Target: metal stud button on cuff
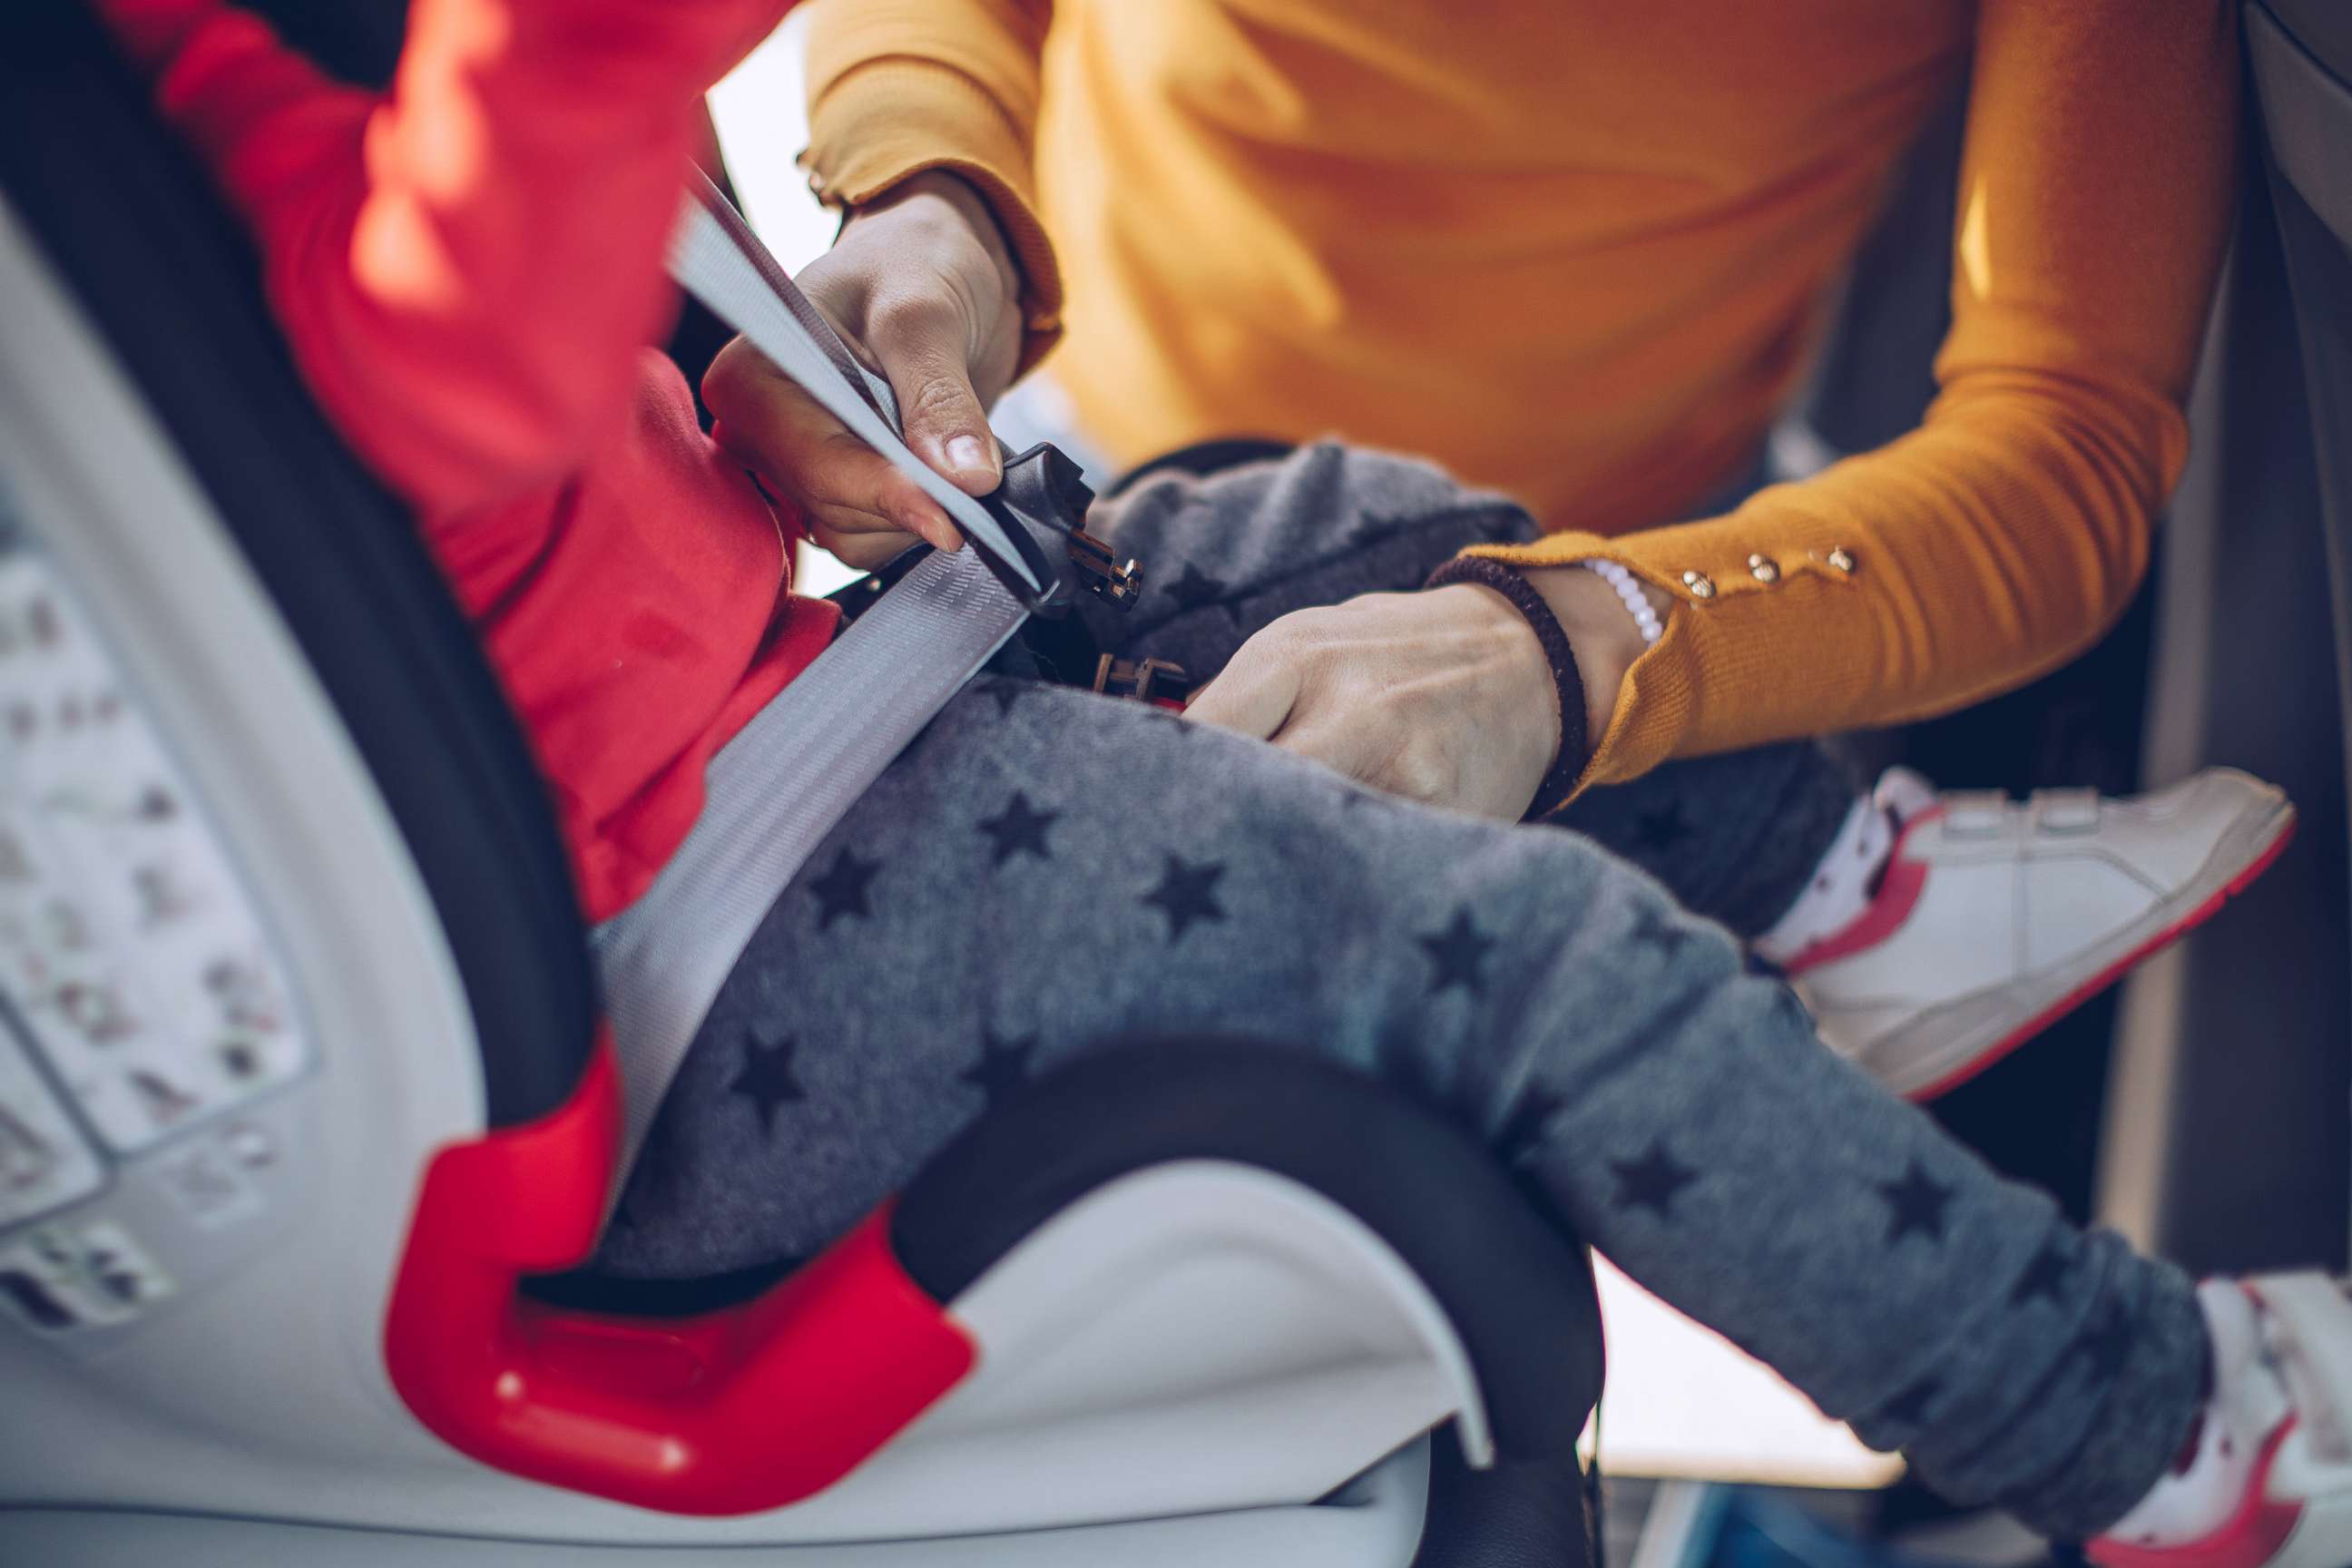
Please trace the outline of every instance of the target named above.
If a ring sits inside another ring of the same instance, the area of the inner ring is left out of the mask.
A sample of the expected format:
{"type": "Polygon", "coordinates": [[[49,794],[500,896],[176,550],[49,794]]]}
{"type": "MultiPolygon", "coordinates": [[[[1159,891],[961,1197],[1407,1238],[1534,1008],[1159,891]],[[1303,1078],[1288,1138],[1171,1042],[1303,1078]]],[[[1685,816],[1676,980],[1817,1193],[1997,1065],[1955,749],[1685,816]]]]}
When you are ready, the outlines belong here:
{"type": "MultiPolygon", "coordinates": [[[[1839,545],[1826,552],[1808,552],[1809,560],[1827,566],[1839,576],[1852,578],[1859,570],[1859,562],[1853,552],[1839,545]]],[[[1745,557],[1746,572],[1759,584],[1768,587],[1780,584],[1784,574],[1778,561],[1759,552],[1751,552],[1745,557]]],[[[1692,598],[1703,602],[1715,598],[1719,592],[1717,581],[1702,570],[1689,569],[1680,572],[1679,581],[1692,598]]],[[[1580,561],[1576,564],[1591,564],[1580,561]]]]}

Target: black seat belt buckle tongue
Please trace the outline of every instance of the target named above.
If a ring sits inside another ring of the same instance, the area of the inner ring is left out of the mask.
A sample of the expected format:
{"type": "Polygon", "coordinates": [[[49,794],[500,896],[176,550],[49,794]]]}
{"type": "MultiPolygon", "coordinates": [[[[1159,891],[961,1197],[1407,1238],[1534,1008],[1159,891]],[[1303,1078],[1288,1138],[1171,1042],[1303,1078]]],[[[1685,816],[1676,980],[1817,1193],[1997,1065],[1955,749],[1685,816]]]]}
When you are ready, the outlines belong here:
{"type": "Polygon", "coordinates": [[[1005,460],[1000,488],[978,500],[1003,530],[1042,590],[1033,589],[1017,570],[975,537],[971,542],[1000,582],[1033,614],[1050,616],[1065,615],[1082,593],[1092,595],[1118,608],[1130,609],[1139,596],[1143,581],[1135,561],[1119,563],[1108,544],[1085,531],[1087,510],[1095,498],[1077,464],[1053,444],[1041,442],[1005,460]]]}

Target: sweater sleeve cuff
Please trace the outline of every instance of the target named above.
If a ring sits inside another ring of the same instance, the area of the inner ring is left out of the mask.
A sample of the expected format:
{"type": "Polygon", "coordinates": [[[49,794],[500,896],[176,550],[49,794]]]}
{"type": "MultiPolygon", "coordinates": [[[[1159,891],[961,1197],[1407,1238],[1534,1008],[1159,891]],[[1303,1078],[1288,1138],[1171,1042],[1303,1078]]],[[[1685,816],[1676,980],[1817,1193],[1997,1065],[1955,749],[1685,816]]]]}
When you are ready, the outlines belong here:
{"type": "Polygon", "coordinates": [[[1615,561],[1675,600],[1664,635],[1631,667],[1610,723],[1576,787],[1624,783],[1676,756],[1733,750],[1843,727],[1867,700],[1871,686],[1866,616],[1855,593],[1859,564],[1852,552],[1835,544],[1780,549],[1776,554],[1730,553],[1701,525],[1611,537],[1561,532],[1526,545],[1478,546],[1470,552],[1528,568],[1563,566],[1584,558],[1615,561]]]}
{"type": "Polygon", "coordinates": [[[817,199],[842,211],[874,199],[913,175],[936,169],[951,173],[970,183],[990,205],[1020,268],[1024,333],[1019,368],[1025,373],[1060,337],[1063,292],[1056,261],[1034,203],[1030,148],[1000,105],[971,78],[953,68],[929,61],[894,57],[858,65],[826,85],[811,107],[811,145],[800,157],[817,199]]]}

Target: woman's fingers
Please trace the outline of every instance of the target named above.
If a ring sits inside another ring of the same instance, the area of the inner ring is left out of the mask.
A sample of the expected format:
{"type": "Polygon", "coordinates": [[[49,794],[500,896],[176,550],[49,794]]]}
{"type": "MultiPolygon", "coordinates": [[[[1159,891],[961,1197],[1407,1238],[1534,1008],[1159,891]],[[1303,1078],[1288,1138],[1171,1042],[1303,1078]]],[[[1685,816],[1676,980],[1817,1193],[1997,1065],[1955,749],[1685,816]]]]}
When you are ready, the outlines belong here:
{"type": "Polygon", "coordinates": [[[793,502],[808,516],[823,544],[843,553],[831,541],[862,533],[890,537],[857,552],[888,559],[917,537],[945,550],[959,548],[962,538],[942,509],[914,482],[848,430],[740,338],[720,352],[704,383],[704,398],[715,416],[714,438],[773,492],[793,502]]]}
{"type": "Polygon", "coordinates": [[[1303,674],[1286,638],[1271,636],[1272,628],[1242,646],[1220,675],[1187,703],[1185,718],[1223,728],[1260,740],[1273,739],[1289,716],[1302,689],[1303,674]]]}
{"type": "Polygon", "coordinates": [[[1457,783],[1444,743],[1433,736],[1401,730],[1370,690],[1357,690],[1359,683],[1320,663],[1317,678],[1305,674],[1306,659],[1269,654],[1238,673],[1232,666],[1186,709],[1186,716],[1251,735],[1370,787],[1413,800],[1448,802],[1457,783]]]}
{"type": "Polygon", "coordinates": [[[1420,594],[1371,594],[1336,606],[1294,612],[1255,636],[1187,710],[1190,716],[1265,740],[1371,786],[1415,800],[1506,819],[1523,814],[1559,749],[1556,689],[1540,642],[1508,601],[1485,589],[1456,587],[1420,594]]]}
{"type": "Polygon", "coordinates": [[[835,556],[845,565],[857,571],[869,571],[894,558],[916,542],[915,534],[877,524],[870,513],[845,511],[840,509],[803,507],[802,513],[810,538],[815,544],[835,556]]]}
{"type": "Polygon", "coordinates": [[[1373,726],[1349,721],[1344,710],[1301,715],[1295,711],[1291,721],[1272,739],[1279,749],[1329,768],[1349,779],[1376,789],[1417,799],[1433,798],[1433,795],[1410,785],[1417,782],[1399,778],[1391,766],[1394,751],[1373,726]]]}

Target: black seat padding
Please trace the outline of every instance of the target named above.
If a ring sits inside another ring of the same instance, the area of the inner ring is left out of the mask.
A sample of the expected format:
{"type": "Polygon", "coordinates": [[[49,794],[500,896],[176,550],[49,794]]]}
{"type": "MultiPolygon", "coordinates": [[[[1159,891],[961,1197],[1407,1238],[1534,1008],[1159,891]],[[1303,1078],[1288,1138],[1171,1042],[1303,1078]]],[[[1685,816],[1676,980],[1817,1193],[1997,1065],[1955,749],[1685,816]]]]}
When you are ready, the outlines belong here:
{"type": "Polygon", "coordinates": [[[0,9],[0,176],[8,200],[103,334],[209,496],[334,703],[410,848],[445,929],[481,1037],[486,1102],[492,1125],[526,1121],[553,1109],[576,1085],[593,1039],[593,994],[579,912],[545,789],[476,638],[423,548],[408,514],[350,455],[310,398],[267,309],[250,242],[214,195],[204,171],[150,110],[147,87],[75,0],[16,0],[0,9]]]}
{"type": "Polygon", "coordinates": [[[2289,31],[2318,64],[2344,80],[2352,80],[2352,8],[2340,0],[2255,0],[2289,31]]]}
{"type": "Polygon", "coordinates": [[[337,79],[363,88],[383,89],[392,81],[404,39],[408,11],[407,0],[235,0],[237,4],[267,19],[281,38],[337,79]]]}
{"type": "Polygon", "coordinates": [[[2262,145],[2269,168],[2293,184],[2299,197],[2335,234],[2337,245],[2352,247],[2352,163],[2347,163],[2347,141],[2352,141],[2352,9],[2338,3],[2335,9],[2290,21],[2285,15],[2296,7],[2252,4],[2245,12],[2245,33],[2258,100],[2262,145]]]}
{"type": "Polygon", "coordinates": [[[1418,1274],[1459,1333],[1478,1377],[1498,1451],[1508,1460],[1539,1459],[1570,1452],[1601,1390],[1603,1357],[1597,1297],[1584,1250],[1537,1209],[1493,1156],[1459,1128],[1376,1079],[1302,1051],[1232,1040],[1134,1040],[1055,1070],[963,1132],[901,1194],[893,1220],[893,1247],[910,1277],[939,1300],[951,1300],[1015,1245],[1078,1199],[1125,1174],[1176,1161],[1231,1161],[1298,1181],[1366,1223],[1418,1274]]]}
{"type": "Polygon", "coordinates": [[[1433,1435],[1429,1496],[1424,1531],[1411,1568],[1599,1568],[1590,1491],[1573,1452],[1527,1461],[1499,1463],[1485,1471],[1469,1468],[1450,1429],[1433,1435]]]}

